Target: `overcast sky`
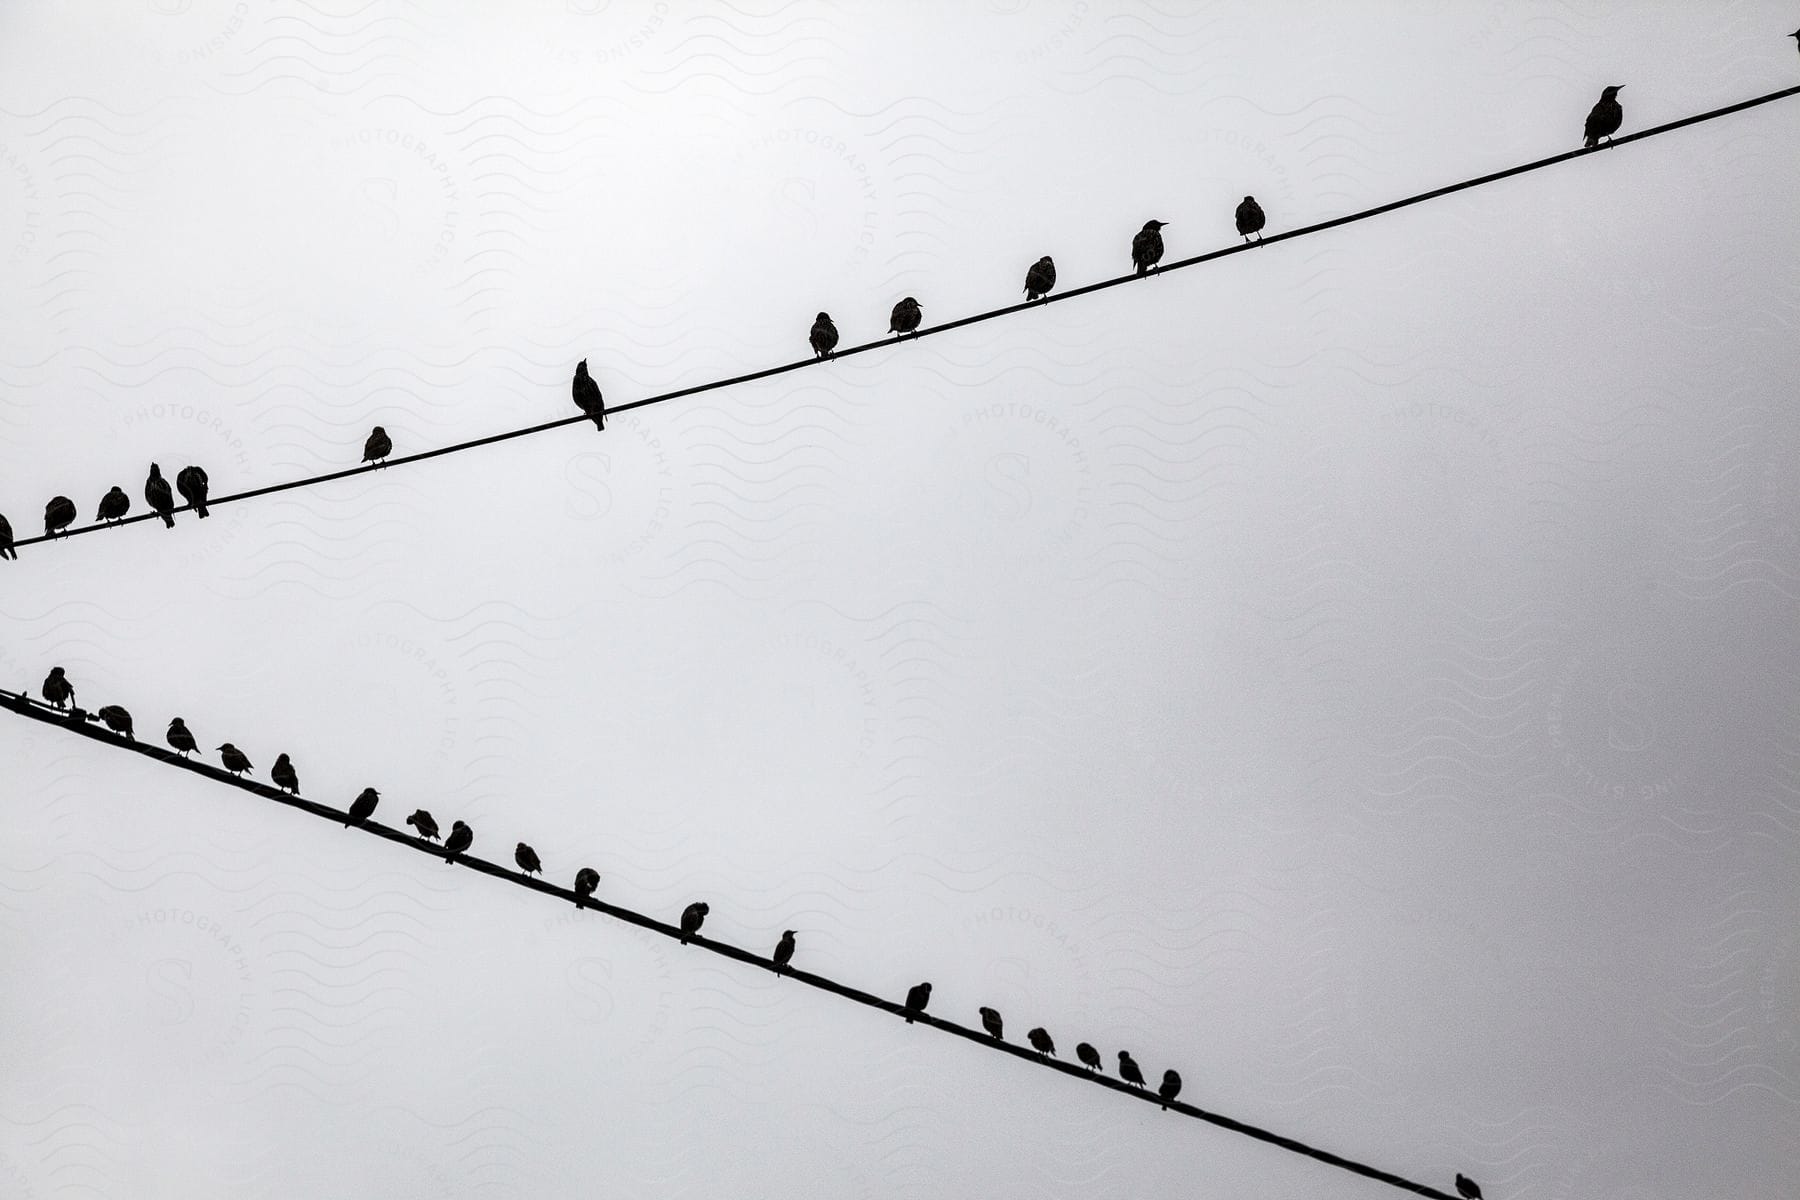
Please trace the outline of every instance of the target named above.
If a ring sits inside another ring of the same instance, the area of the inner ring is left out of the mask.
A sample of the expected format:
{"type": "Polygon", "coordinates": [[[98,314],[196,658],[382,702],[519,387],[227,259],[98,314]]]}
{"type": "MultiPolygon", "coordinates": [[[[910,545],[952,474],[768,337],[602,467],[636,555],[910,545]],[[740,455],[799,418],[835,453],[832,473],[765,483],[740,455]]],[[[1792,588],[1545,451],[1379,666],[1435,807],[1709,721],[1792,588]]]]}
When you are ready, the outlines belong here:
{"type": "MultiPolygon", "coordinates": [[[[1800,417],[1800,100],[1795,98],[1341,229],[841,362],[404,468],[25,550],[0,568],[0,683],[19,688],[64,665],[83,705],[124,704],[148,741],[180,714],[208,751],[230,739],[266,772],[287,751],[310,798],[340,806],[371,784],[391,825],[419,805],[474,825],[476,853],[503,863],[523,838],[560,883],[591,864],[608,899],[667,919],[705,898],[709,935],[759,950],[800,929],[796,964],[893,998],[929,978],[933,1012],[972,1025],[982,1004],[1027,1027],[1183,1073],[1187,1100],[1444,1188],[1463,1169],[1495,1200],[1787,1197],[1800,1162],[1800,417]]],[[[599,0],[439,4],[142,0],[106,7],[18,0],[0,8],[0,509],[23,538],[59,492],[89,518],[106,488],[201,463],[219,494],[353,465],[374,423],[405,453],[564,416],[578,358],[615,403],[799,357],[820,309],[853,345],[882,335],[896,299],[917,296],[928,325],[1017,300],[1028,264],[1053,254],[1065,288],[1127,271],[1132,233],[1161,218],[1172,259],[1231,244],[1236,201],[1254,192],[1276,232],[1573,147],[1602,85],[1622,83],[1626,132],[1799,83],[1792,3],[1120,3],[1084,0],[686,5],[599,0]]],[[[269,1198],[608,1195],[636,1197],[1381,1197],[1392,1190],[126,754],[0,713],[0,1196],[269,1198]]]]}

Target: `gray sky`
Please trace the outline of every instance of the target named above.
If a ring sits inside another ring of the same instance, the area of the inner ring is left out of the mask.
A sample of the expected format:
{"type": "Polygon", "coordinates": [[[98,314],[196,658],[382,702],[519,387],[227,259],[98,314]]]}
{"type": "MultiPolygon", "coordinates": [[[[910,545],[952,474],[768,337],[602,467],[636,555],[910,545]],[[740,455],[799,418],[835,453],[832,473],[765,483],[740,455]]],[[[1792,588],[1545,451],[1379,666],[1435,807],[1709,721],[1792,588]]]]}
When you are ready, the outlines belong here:
{"type": "MultiPolygon", "coordinates": [[[[14,688],[65,665],[84,705],[125,704],[148,739],[181,714],[206,746],[292,754],[308,797],[338,805],[374,784],[390,824],[418,806],[472,823],[485,858],[530,840],[558,881],[591,864],[608,899],[670,919],[693,898],[712,903],[708,934],[756,949],[800,928],[798,965],[892,997],[931,978],[934,1013],[973,1024],[978,1006],[1186,1077],[1186,1099],[1443,1187],[1465,1169],[1497,1200],[1787,1196],[1800,1158],[1799,421],[1795,416],[1800,101],[1791,100],[1325,234],[831,365],[432,462],[23,552],[0,571],[0,678],[14,688]]],[[[90,515],[107,487],[201,462],[221,494],[355,463],[375,422],[406,452],[562,416],[582,356],[614,403],[797,357],[820,308],[859,344],[910,294],[933,323],[1013,301],[1034,259],[1054,254],[1065,288],[1122,272],[1139,225],[1163,218],[1171,260],[1233,242],[1232,206],[1254,192],[1278,231],[1572,147],[1602,85],[1623,82],[1627,132],[1800,82],[1792,4],[1121,4],[1084,0],[707,6],[564,0],[496,6],[154,0],[109,8],[13,2],[0,16],[0,511],[27,537],[56,492],[90,515]]],[[[0,719],[0,1192],[9,1197],[869,1196],[1383,1196],[1389,1189],[713,958],[42,726],[0,719]]]]}

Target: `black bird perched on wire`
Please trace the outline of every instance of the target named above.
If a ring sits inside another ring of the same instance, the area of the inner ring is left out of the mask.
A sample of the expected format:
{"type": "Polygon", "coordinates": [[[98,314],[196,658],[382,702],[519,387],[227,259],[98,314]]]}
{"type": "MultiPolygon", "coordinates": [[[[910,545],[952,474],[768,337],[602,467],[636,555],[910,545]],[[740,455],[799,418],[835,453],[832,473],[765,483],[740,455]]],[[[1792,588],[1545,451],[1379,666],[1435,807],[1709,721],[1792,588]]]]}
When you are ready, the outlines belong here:
{"type": "Polygon", "coordinates": [[[819,312],[809,334],[809,342],[817,358],[829,358],[839,341],[839,333],[828,313],[819,312]]]}
{"type": "Polygon", "coordinates": [[[521,841],[515,847],[515,861],[523,874],[528,875],[535,873],[542,875],[542,864],[533,848],[521,841]]]}
{"type": "Polygon", "coordinates": [[[117,705],[107,705],[100,708],[96,714],[100,721],[115,732],[121,733],[130,741],[135,741],[132,717],[128,711],[117,705]]]}
{"type": "Polygon", "coordinates": [[[288,754],[280,753],[271,768],[271,778],[278,788],[292,794],[297,794],[298,783],[297,774],[288,754]]]}
{"type": "Polygon", "coordinates": [[[246,755],[228,741],[217,748],[221,755],[221,760],[226,769],[234,776],[239,775],[252,769],[252,765],[246,755]]]}
{"type": "Polygon", "coordinates": [[[144,487],[144,496],[147,504],[164,521],[166,528],[174,528],[173,512],[174,503],[172,487],[162,475],[159,464],[152,462],[144,487]]]}
{"type": "Polygon", "coordinates": [[[3,514],[0,514],[0,560],[9,559],[17,560],[17,554],[13,544],[14,534],[11,526],[3,514]]]}
{"type": "Polygon", "coordinates": [[[455,820],[451,830],[443,845],[447,852],[445,859],[446,863],[452,862],[455,856],[468,850],[472,843],[473,835],[472,829],[461,820],[455,820]]]}
{"type": "Polygon", "coordinates": [[[1132,244],[1132,259],[1138,276],[1143,276],[1159,262],[1164,253],[1164,243],[1160,230],[1169,223],[1151,219],[1134,237],[1132,244]]]}
{"type": "Polygon", "coordinates": [[[892,308],[889,331],[899,335],[915,334],[922,321],[922,310],[915,298],[905,297],[892,308]]]}
{"type": "Polygon", "coordinates": [[[1468,1200],[1481,1200],[1482,1194],[1480,1187],[1475,1181],[1458,1172],[1455,1178],[1455,1185],[1459,1195],[1468,1200]]]}
{"type": "Polygon", "coordinates": [[[352,802],[347,812],[344,826],[348,827],[354,823],[359,824],[367,820],[373,813],[378,805],[379,792],[374,787],[365,787],[352,802]]]}
{"type": "Polygon", "coordinates": [[[1055,286],[1056,272],[1052,257],[1045,255],[1028,270],[1025,281],[1025,291],[1028,303],[1045,296],[1055,286]]]}
{"type": "Polygon", "coordinates": [[[1584,145],[1589,148],[1595,147],[1603,137],[1610,146],[1612,136],[1621,127],[1623,118],[1622,107],[1617,99],[1617,93],[1626,85],[1610,85],[1604,88],[1602,95],[1587,117],[1584,130],[1585,140],[1584,145]]]}
{"type": "Polygon", "coordinates": [[[362,461],[366,463],[374,463],[379,466],[385,465],[384,461],[393,449],[391,439],[382,426],[377,425],[373,427],[365,443],[362,461]]]}
{"type": "Polygon", "coordinates": [[[130,499],[119,486],[114,485],[102,499],[99,504],[95,519],[116,524],[130,509],[130,499]]]}
{"type": "Polygon", "coordinates": [[[66,678],[65,668],[57,666],[52,668],[42,684],[42,696],[56,708],[66,708],[75,695],[75,690],[66,678]]]}
{"type": "Polygon", "coordinates": [[[426,810],[421,808],[416,810],[403,822],[415,828],[418,837],[424,840],[437,840],[439,836],[439,828],[433,816],[426,810]]]}
{"type": "Polygon", "coordinates": [[[791,961],[796,948],[796,930],[784,930],[771,956],[777,974],[781,974],[791,961]]]}
{"type": "Polygon", "coordinates": [[[1054,1043],[1051,1037],[1043,1027],[1037,1027],[1028,1031],[1027,1037],[1030,1044],[1038,1053],[1052,1057],[1056,1057],[1054,1043]]]}
{"type": "Polygon", "coordinates": [[[209,515],[207,504],[209,481],[207,474],[200,466],[189,465],[178,472],[175,483],[176,490],[193,508],[198,518],[203,519],[209,515]]]}
{"type": "Polygon", "coordinates": [[[183,758],[197,749],[197,742],[180,717],[174,717],[170,723],[165,736],[169,745],[178,751],[183,758]]]}
{"type": "Polygon", "coordinates": [[[589,374],[587,360],[583,359],[578,363],[572,382],[572,396],[574,404],[595,422],[597,430],[604,431],[605,407],[601,390],[589,374]]]}
{"type": "Polygon", "coordinates": [[[1158,1093],[1163,1103],[1161,1107],[1166,1110],[1168,1103],[1174,1100],[1180,1092],[1182,1082],[1179,1073],[1173,1069],[1166,1069],[1158,1093]]]}
{"type": "Polygon", "coordinates": [[[685,908],[680,919],[681,943],[686,944],[691,936],[699,930],[710,910],[710,906],[705,902],[694,902],[685,908]]]}
{"type": "Polygon", "coordinates": [[[67,497],[59,495],[47,503],[44,516],[46,536],[54,536],[57,531],[64,529],[76,520],[77,512],[74,502],[67,497]]]}
{"type": "Polygon", "coordinates": [[[1101,1066],[1101,1059],[1096,1049],[1091,1044],[1084,1042],[1079,1042],[1076,1048],[1076,1055],[1079,1061],[1090,1070],[1099,1070],[1101,1066]]]}
{"type": "Polygon", "coordinates": [[[929,1001],[932,985],[928,982],[921,982],[910,989],[907,995],[905,1004],[906,1022],[911,1024],[915,1015],[922,1013],[929,1001]]]}
{"type": "Polygon", "coordinates": [[[1256,241],[1261,241],[1260,231],[1265,227],[1266,215],[1253,196],[1246,195],[1235,211],[1235,222],[1237,230],[1248,242],[1252,235],[1256,235],[1256,241]]]}
{"type": "Polygon", "coordinates": [[[591,868],[585,867],[577,872],[574,881],[574,889],[577,898],[575,902],[578,907],[583,907],[583,901],[592,896],[597,887],[601,877],[597,871],[591,868]]]}
{"type": "Polygon", "coordinates": [[[1128,1052],[1123,1050],[1118,1053],[1119,1073],[1122,1079],[1135,1086],[1145,1087],[1145,1080],[1138,1065],[1128,1052]]]}
{"type": "Polygon", "coordinates": [[[1000,1014],[993,1008],[984,1006],[978,1009],[983,1027],[988,1034],[996,1040],[1003,1040],[1003,1022],[1000,1014]]]}

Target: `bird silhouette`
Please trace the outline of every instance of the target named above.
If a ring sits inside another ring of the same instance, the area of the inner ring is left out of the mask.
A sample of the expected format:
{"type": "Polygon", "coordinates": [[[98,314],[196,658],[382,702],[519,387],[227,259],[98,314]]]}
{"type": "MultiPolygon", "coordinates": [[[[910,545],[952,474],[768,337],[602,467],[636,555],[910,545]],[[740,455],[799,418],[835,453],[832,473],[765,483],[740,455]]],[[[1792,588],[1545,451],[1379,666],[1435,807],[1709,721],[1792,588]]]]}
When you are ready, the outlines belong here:
{"type": "Polygon", "coordinates": [[[574,404],[595,422],[597,430],[605,431],[605,405],[600,388],[590,376],[586,358],[578,363],[572,382],[572,396],[574,404]]]}
{"type": "Polygon", "coordinates": [[[43,682],[41,691],[44,698],[57,708],[66,708],[75,695],[75,690],[67,680],[64,667],[57,666],[52,668],[43,682]]]}
{"type": "Polygon", "coordinates": [[[810,330],[809,341],[816,357],[821,359],[829,357],[839,341],[839,333],[828,313],[820,312],[810,330]]]}
{"type": "Polygon", "coordinates": [[[1076,1055],[1079,1061],[1090,1070],[1099,1070],[1102,1064],[1099,1054],[1094,1046],[1088,1043],[1080,1041],[1076,1048],[1076,1055]]]}
{"type": "Polygon", "coordinates": [[[592,896],[600,881],[600,874],[592,868],[584,867],[577,872],[574,882],[574,889],[577,898],[575,902],[578,907],[582,907],[584,901],[592,896]]]}
{"type": "Polygon", "coordinates": [[[246,755],[228,741],[217,748],[221,755],[221,760],[228,772],[235,776],[239,775],[252,769],[252,765],[246,755]]]}
{"type": "Polygon", "coordinates": [[[1164,242],[1160,231],[1169,223],[1156,220],[1147,221],[1134,237],[1131,248],[1133,261],[1137,275],[1143,276],[1159,263],[1164,253],[1164,242]]]}
{"type": "Polygon", "coordinates": [[[437,840],[439,836],[439,828],[433,816],[426,810],[421,808],[415,810],[410,816],[405,819],[405,823],[415,828],[418,837],[424,840],[437,840]]]}
{"type": "Polygon", "coordinates": [[[175,484],[176,490],[193,508],[198,518],[205,519],[208,515],[207,499],[209,486],[209,480],[206,472],[199,466],[189,465],[177,473],[175,484]]]}
{"type": "Polygon", "coordinates": [[[149,473],[144,486],[144,496],[147,504],[163,521],[167,528],[174,528],[173,510],[174,504],[172,488],[167,480],[162,476],[159,464],[153,462],[150,466],[149,473]]]}
{"type": "Polygon", "coordinates": [[[445,859],[446,863],[452,862],[457,854],[464,852],[471,846],[473,837],[472,829],[461,820],[455,820],[451,830],[443,845],[447,852],[445,859]]]}
{"type": "Polygon", "coordinates": [[[1122,1079],[1135,1086],[1145,1087],[1145,1080],[1136,1062],[1127,1051],[1120,1051],[1118,1055],[1119,1073],[1122,1079]]]}
{"type": "Polygon", "coordinates": [[[378,805],[379,792],[374,787],[365,787],[352,802],[347,812],[344,826],[348,827],[354,823],[359,824],[367,820],[373,813],[378,805]]]}
{"type": "Polygon", "coordinates": [[[362,461],[366,463],[374,463],[378,466],[386,465],[384,461],[392,451],[391,439],[382,426],[377,425],[373,427],[365,443],[362,461]]]}
{"type": "Polygon", "coordinates": [[[928,982],[921,982],[910,989],[907,995],[905,1004],[906,1022],[911,1024],[915,1015],[922,1013],[929,1001],[932,985],[928,982]]]}
{"type": "Polygon", "coordinates": [[[1621,127],[1623,118],[1622,107],[1617,99],[1617,93],[1626,85],[1610,85],[1604,88],[1601,98],[1592,109],[1586,119],[1584,131],[1585,140],[1584,145],[1589,148],[1595,147],[1603,137],[1610,146],[1612,136],[1621,127]]]}
{"type": "Polygon", "coordinates": [[[297,774],[287,753],[280,753],[274,763],[270,772],[272,781],[282,790],[289,793],[297,794],[298,783],[297,774]]]}
{"type": "Polygon", "coordinates": [[[914,298],[906,297],[895,305],[891,314],[889,331],[899,335],[915,334],[922,321],[922,309],[914,298]]]}
{"type": "Polygon", "coordinates": [[[54,536],[58,530],[63,530],[77,519],[77,511],[73,501],[67,497],[59,495],[47,503],[44,516],[46,536],[54,536]]]}
{"type": "Polygon", "coordinates": [[[1266,222],[1266,215],[1253,196],[1246,195],[1235,211],[1235,222],[1237,230],[1247,242],[1251,240],[1251,235],[1256,235],[1256,241],[1261,242],[1261,232],[1266,222]]]}
{"type": "Polygon", "coordinates": [[[688,905],[681,914],[680,923],[681,943],[685,944],[700,928],[710,910],[709,904],[702,902],[696,902],[688,905]]]}
{"type": "Polygon", "coordinates": [[[993,1008],[984,1006],[978,1009],[983,1027],[988,1034],[996,1040],[1003,1040],[1003,1023],[1001,1015],[993,1008]]]}
{"type": "Polygon", "coordinates": [[[1028,303],[1044,296],[1054,287],[1056,280],[1056,272],[1052,257],[1045,255],[1028,270],[1025,281],[1025,291],[1028,303]]]}
{"type": "Polygon", "coordinates": [[[1033,1049],[1044,1055],[1056,1057],[1054,1043],[1051,1037],[1043,1027],[1037,1027],[1028,1031],[1027,1037],[1033,1049]]]}
{"type": "Polygon", "coordinates": [[[1482,1194],[1480,1187],[1476,1182],[1459,1172],[1455,1177],[1455,1186],[1459,1194],[1467,1200],[1481,1200],[1482,1194]]]}
{"type": "Polygon", "coordinates": [[[100,721],[113,731],[123,734],[127,740],[135,741],[132,717],[127,710],[117,705],[107,705],[100,708],[96,714],[100,721]]]}
{"type": "Polygon", "coordinates": [[[771,956],[777,974],[781,974],[791,961],[796,948],[795,936],[797,931],[785,929],[771,956]]]}
{"type": "Polygon", "coordinates": [[[0,560],[8,559],[17,560],[17,554],[14,545],[14,535],[12,527],[4,515],[0,513],[0,560]]]}
{"type": "Polygon", "coordinates": [[[197,749],[197,742],[180,717],[174,717],[169,725],[165,736],[169,745],[178,751],[183,758],[197,749]]]}
{"type": "Polygon", "coordinates": [[[533,848],[521,841],[515,847],[515,861],[522,873],[528,875],[535,873],[542,875],[542,864],[533,848]]]}
{"type": "Polygon", "coordinates": [[[1157,1093],[1163,1102],[1161,1107],[1166,1110],[1168,1103],[1174,1100],[1179,1093],[1182,1085],[1181,1076],[1173,1069],[1166,1069],[1157,1093]]]}
{"type": "Polygon", "coordinates": [[[95,519],[111,524],[116,523],[130,510],[130,499],[119,486],[114,485],[100,501],[95,519]]]}

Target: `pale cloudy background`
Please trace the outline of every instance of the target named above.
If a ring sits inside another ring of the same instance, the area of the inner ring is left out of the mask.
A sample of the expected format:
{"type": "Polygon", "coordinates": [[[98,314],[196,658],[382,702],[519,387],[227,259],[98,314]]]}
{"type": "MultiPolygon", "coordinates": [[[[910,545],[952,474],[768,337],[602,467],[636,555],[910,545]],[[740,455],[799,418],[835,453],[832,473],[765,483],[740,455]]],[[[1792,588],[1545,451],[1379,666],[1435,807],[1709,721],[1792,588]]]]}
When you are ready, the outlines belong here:
{"type": "MultiPolygon", "coordinates": [[[[0,674],[14,688],[64,664],[85,704],[124,703],[150,739],[180,713],[208,747],[232,739],[265,771],[285,749],[313,799],[339,804],[374,783],[389,823],[419,805],[472,822],[487,858],[531,840],[556,879],[592,863],[609,899],[666,917],[705,897],[712,935],[759,949],[797,926],[804,966],[892,996],[930,977],[934,1012],[973,1024],[976,1005],[1185,1074],[1189,1100],[1442,1186],[1467,1169],[1495,1200],[1789,1196],[1800,1161],[1800,589],[1798,99],[1344,229],[834,365],[399,470],[23,552],[0,570],[0,674]]],[[[199,461],[222,493],[352,464],[378,421],[405,452],[561,416],[581,356],[615,402],[797,357],[821,307],[858,343],[909,293],[933,322],[1016,300],[1026,265],[1053,253],[1066,286],[1120,273],[1142,222],[1167,219],[1171,259],[1232,242],[1231,206],[1253,191],[1279,230],[1572,147],[1602,84],[1623,82],[1628,130],[1800,83],[1791,3],[791,3],[138,3],[8,3],[0,13],[0,508],[25,537],[58,491],[90,514],[106,487],[199,461]]],[[[12,1197],[637,1197],[1382,1196],[1391,1189],[1068,1080],[35,724],[0,719],[0,1195],[12,1197]]]]}

